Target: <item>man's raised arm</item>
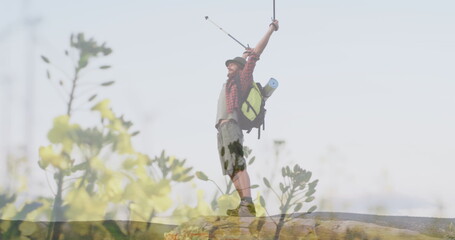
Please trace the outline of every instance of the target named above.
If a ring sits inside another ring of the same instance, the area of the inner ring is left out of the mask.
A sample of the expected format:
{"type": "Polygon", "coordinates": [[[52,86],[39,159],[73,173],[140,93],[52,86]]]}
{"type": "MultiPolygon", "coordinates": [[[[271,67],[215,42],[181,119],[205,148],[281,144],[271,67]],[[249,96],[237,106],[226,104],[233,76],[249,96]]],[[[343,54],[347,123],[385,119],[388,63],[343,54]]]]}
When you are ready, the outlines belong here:
{"type": "Polygon", "coordinates": [[[266,33],[260,41],[259,41],[254,49],[251,50],[258,55],[261,55],[267,44],[273,32],[278,30],[279,26],[279,24],[278,20],[274,20],[269,26],[269,28],[266,33]]]}

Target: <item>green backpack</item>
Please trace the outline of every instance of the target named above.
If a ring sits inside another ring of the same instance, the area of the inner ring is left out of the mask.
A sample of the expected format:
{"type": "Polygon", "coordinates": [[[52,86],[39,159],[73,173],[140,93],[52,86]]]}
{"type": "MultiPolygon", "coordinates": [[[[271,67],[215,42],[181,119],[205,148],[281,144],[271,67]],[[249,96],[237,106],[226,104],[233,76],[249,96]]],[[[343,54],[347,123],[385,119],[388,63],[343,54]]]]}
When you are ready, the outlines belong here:
{"type": "MultiPolygon", "coordinates": [[[[257,82],[253,82],[251,87],[247,91],[247,92],[242,99],[241,95],[243,94],[239,94],[239,113],[238,115],[239,125],[242,130],[247,130],[247,133],[250,133],[253,128],[258,128],[258,140],[260,137],[261,125],[263,130],[265,130],[265,117],[266,109],[264,108],[265,104],[265,101],[261,84],[257,82]]],[[[238,83],[238,89],[240,90],[238,83]]]]}

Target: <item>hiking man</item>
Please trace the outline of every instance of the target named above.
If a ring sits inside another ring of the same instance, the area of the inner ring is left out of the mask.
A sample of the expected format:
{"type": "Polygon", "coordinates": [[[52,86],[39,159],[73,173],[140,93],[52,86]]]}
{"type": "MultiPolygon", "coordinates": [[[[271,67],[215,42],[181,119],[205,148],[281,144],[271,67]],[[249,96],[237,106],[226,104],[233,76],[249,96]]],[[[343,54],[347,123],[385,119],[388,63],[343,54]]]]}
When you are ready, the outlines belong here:
{"type": "Polygon", "coordinates": [[[218,148],[222,170],[224,175],[229,175],[241,199],[239,206],[235,209],[231,209],[227,210],[227,215],[232,216],[256,216],[255,208],[252,200],[250,186],[250,179],[246,167],[246,162],[243,155],[243,134],[238,122],[239,98],[242,98],[253,82],[253,73],[256,63],[267,44],[273,32],[278,30],[279,26],[279,22],[275,19],[270,25],[266,33],[253,49],[248,49],[244,52],[242,57],[236,57],[233,59],[227,60],[225,64],[228,71],[228,80],[224,83],[219,96],[216,123],[215,127],[218,129],[218,148]]]}

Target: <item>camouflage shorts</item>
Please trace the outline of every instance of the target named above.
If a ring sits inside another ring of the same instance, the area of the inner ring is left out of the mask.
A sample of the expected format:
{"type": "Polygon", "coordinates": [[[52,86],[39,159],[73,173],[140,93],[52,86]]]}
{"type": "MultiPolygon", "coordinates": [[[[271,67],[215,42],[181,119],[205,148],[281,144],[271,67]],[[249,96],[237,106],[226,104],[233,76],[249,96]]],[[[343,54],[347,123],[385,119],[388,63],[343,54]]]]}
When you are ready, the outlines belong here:
{"type": "Polygon", "coordinates": [[[237,123],[234,121],[230,121],[225,123],[218,127],[218,150],[220,158],[220,162],[222,167],[223,175],[228,175],[233,176],[236,172],[241,171],[246,169],[246,164],[245,159],[243,153],[243,134],[237,123]]]}

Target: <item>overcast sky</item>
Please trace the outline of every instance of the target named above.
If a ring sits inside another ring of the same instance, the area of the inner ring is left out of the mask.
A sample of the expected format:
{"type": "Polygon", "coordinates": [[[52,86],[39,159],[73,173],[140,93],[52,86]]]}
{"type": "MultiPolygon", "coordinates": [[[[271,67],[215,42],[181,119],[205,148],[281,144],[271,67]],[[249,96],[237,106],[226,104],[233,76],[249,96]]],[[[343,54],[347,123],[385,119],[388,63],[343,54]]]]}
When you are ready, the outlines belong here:
{"type": "MultiPolygon", "coordinates": [[[[264,83],[272,76],[281,84],[267,103],[266,130],[259,141],[255,131],[245,137],[245,143],[258,158],[249,170],[253,184],[262,184],[262,179],[286,164],[299,164],[320,180],[317,196],[321,210],[408,215],[455,217],[455,194],[453,190],[455,158],[455,14],[455,2],[451,0],[400,0],[364,1],[358,0],[286,1],[276,0],[276,16],[280,23],[280,30],[274,33],[255,70],[255,80],[264,83]],[[276,164],[273,141],[286,140],[276,164]]],[[[113,54],[96,63],[113,65],[110,71],[88,74],[87,78],[117,80],[113,87],[101,91],[99,95],[110,99],[115,112],[124,114],[142,133],[134,140],[138,149],[153,156],[165,149],[170,154],[187,159],[188,163],[223,184],[216,147],[216,131],[214,125],[218,95],[226,76],[225,60],[240,55],[244,51],[240,46],[204,19],[206,15],[243,43],[254,46],[266,31],[272,15],[272,1],[250,0],[211,1],[201,0],[119,1],[0,0],[0,66],[2,159],[6,152],[26,142],[25,121],[26,78],[31,75],[35,85],[32,151],[37,152],[38,146],[47,144],[46,135],[55,116],[65,113],[65,107],[57,91],[46,79],[45,66],[39,58],[42,53],[69,72],[71,64],[62,53],[68,47],[70,34],[81,32],[113,48],[113,54]],[[35,30],[36,40],[32,45],[30,28],[24,25],[23,17],[38,20],[35,30]]],[[[49,192],[35,154],[31,166],[40,193],[49,192]]],[[[81,110],[75,113],[73,121],[89,125],[94,122],[93,114],[81,110]]],[[[200,188],[215,191],[214,186],[201,182],[196,182],[200,188]]]]}

